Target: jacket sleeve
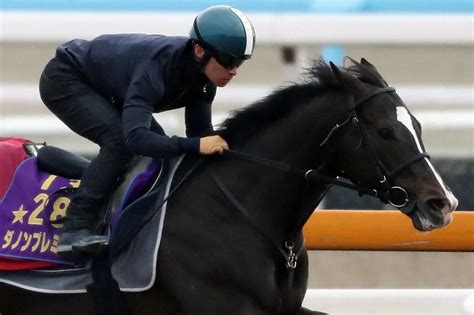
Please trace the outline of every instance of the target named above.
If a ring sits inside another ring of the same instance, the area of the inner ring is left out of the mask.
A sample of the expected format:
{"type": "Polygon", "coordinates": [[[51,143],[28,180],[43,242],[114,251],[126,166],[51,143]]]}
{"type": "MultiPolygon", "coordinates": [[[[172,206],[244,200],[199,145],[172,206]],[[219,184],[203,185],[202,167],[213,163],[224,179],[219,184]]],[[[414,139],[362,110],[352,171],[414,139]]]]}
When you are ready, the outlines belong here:
{"type": "Polygon", "coordinates": [[[151,131],[153,116],[152,116],[154,105],[159,103],[163,96],[165,87],[162,76],[159,71],[151,71],[152,67],[147,67],[133,77],[126,96],[122,116],[125,142],[128,150],[136,154],[153,157],[162,157],[167,158],[179,155],[185,153],[199,153],[199,138],[168,137],[163,133],[161,135],[151,131]]]}
{"type": "Polygon", "coordinates": [[[194,100],[190,106],[186,106],[185,111],[186,135],[189,137],[199,137],[208,136],[214,134],[214,131],[212,123],[212,113],[211,109],[212,103],[214,99],[216,91],[216,87],[208,83],[208,90],[206,94],[200,95],[195,95],[194,100]]]}

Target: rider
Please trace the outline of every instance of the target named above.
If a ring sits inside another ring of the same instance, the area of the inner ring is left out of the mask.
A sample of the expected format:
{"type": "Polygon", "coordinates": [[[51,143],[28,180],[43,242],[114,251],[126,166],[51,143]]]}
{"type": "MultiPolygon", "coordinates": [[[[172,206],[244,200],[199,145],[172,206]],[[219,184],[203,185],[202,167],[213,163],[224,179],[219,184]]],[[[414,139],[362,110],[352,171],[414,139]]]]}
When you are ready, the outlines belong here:
{"type": "Polygon", "coordinates": [[[227,6],[212,6],[198,14],[190,31],[190,37],[175,37],[156,35],[130,34],[102,35],[90,41],[75,39],[59,46],[55,57],[46,65],[40,80],[40,95],[47,107],[73,131],[99,145],[101,150],[82,176],[80,187],[68,207],[58,249],[58,255],[67,258],[78,252],[91,252],[99,245],[105,245],[109,239],[92,228],[100,209],[124,172],[133,155],[168,158],[186,153],[207,155],[221,152],[229,147],[225,140],[214,134],[211,122],[211,107],[217,87],[225,87],[237,73],[237,68],[252,55],[255,42],[255,32],[251,22],[240,10],[227,6]],[[151,114],[173,109],[185,106],[186,137],[167,136],[151,114]]]}

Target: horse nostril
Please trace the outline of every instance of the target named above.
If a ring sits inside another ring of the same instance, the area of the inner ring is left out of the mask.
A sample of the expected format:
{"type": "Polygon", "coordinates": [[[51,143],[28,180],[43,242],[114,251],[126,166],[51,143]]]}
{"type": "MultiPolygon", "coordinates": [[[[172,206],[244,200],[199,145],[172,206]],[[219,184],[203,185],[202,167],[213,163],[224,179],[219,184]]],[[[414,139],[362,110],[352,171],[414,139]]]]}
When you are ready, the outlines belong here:
{"type": "Polygon", "coordinates": [[[437,212],[441,211],[444,214],[449,213],[451,208],[449,203],[448,200],[447,200],[443,198],[428,198],[425,203],[429,208],[429,209],[433,210],[437,212]]]}

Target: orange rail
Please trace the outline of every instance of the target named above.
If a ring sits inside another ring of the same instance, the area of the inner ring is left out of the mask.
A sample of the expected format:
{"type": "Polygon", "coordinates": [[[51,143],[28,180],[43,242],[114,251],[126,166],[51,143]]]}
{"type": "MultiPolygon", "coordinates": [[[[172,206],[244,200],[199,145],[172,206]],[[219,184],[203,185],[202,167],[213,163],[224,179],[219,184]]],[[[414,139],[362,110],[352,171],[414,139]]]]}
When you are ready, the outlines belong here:
{"type": "Polygon", "coordinates": [[[402,251],[474,251],[474,212],[464,211],[455,212],[452,223],[443,228],[428,232],[420,232],[414,228],[410,219],[398,211],[362,210],[316,210],[305,226],[304,231],[306,246],[310,249],[345,250],[379,250],[402,251]]]}

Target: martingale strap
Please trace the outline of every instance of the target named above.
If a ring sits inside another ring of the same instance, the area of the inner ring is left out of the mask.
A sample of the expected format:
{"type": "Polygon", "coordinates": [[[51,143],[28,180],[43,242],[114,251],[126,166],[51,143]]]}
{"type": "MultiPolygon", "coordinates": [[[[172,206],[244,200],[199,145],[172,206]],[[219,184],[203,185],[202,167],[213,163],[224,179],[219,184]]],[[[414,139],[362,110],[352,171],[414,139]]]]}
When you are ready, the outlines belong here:
{"type": "MultiPolygon", "coordinates": [[[[248,211],[242,203],[237,200],[237,199],[217,176],[212,170],[211,172],[211,176],[219,188],[224,194],[235,208],[238,209],[243,216],[256,231],[265,239],[267,239],[284,258],[287,264],[287,268],[292,269],[296,268],[297,261],[304,247],[304,240],[302,240],[298,250],[296,252],[292,252],[295,245],[292,241],[292,243],[285,242],[285,247],[288,252],[288,255],[286,252],[274,239],[269,231],[264,230],[261,226],[254,222],[248,211]]],[[[293,235],[289,239],[294,239],[293,235]]]]}
{"type": "MultiPolygon", "coordinates": [[[[290,241],[285,241],[283,246],[279,245],[277,241],[272,236],[272,234],[261,225],[254,221],[245,206],[237,199],[217,176],[214,171],[211,171],[211,176],[219,188],[224,194],[230,202],[242,215],[253,229],[267,241],[272,244],[276,251],[278,251],[283,257],[285,261],[286,273],[287,276],[281,281],[281,289],[283,300],[289,299],[293,296],[294,288],[294,281],[296,269],[298,262],[298,260],[305,248],[305,242],[301,235],[295,236],[290,235],[290,241]]],[[[291,304],[283,302],[278,314],[282,313],[286,314],[287,312],[286,307],[291,304]]]]}

